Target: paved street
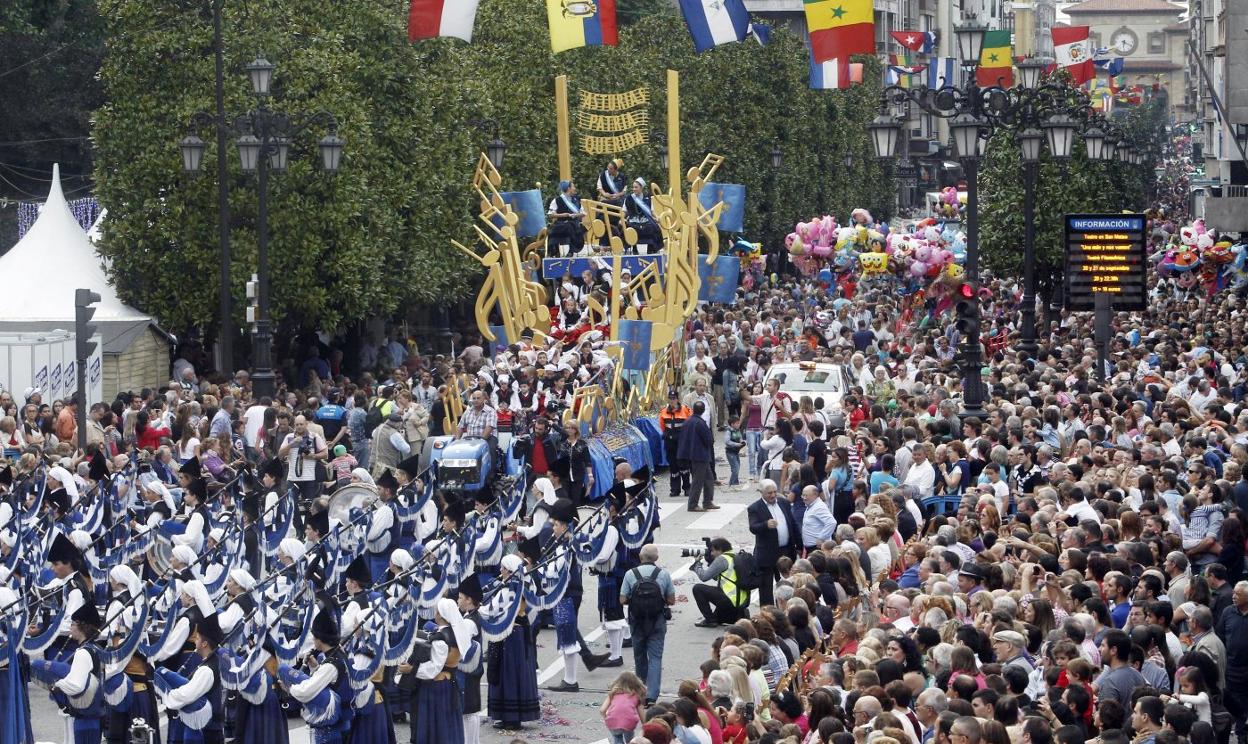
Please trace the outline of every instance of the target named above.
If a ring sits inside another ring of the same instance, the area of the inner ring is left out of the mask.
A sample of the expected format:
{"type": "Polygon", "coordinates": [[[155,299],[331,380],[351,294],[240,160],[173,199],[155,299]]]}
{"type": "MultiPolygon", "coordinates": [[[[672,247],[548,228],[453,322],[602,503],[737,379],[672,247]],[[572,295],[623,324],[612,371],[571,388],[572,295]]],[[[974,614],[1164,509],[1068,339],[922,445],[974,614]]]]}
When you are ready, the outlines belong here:
{"type": "MultiPolygon", "coordinates": [[[[723,508],[717,511],[690,514],[685,511],[684,499],[671,499],[666,472],[660,474],[658,487],[661,498],[662,528],[655,533],[661,556],[660,564],[673,573],[678,599],[668,629],[663,665],[663,695],[672,695],[682,679],[699,677],[698,667],[707,657],[715,631],[692,626],[700,618],[690,592],[696,578],[688,569],[693,560],[680,558],[681,547],[701,547],[701,537],[723,535],[736,545],[752,546],[744,514],[746,506],[758,496],[755,488],[739,491],[718,487],[716,500],[723,508]]],[[[530,741],[606,742],[606,731],[597,712],[606,690],[617,674],[632,667],[631,649],[624,649],[626,666],[587,672],[582,666],[577,674],[581,690],[578,694],[543,692],[543,718],[540,724],[531,724],[517,736],[530,741]]],[[[63,720],[43,689],[31,687],[32,721],[37,742],[61,742],[65,736],[63,720]]],[[[606,638],[597,613],[597,579],[587,575],[580,617],[581,630],[596,652],[606,651],[606,638]]],[[[538,675],[540,687],[560,682],[563,662],[554,645],[554,630],[543,630],[538,637],[538,653],[543,662],[538,675]]],[[[483,719],[482,742],[508,744],[515,736],[495,730],[483,719]]],[[[301,719],[291,719],[291,744],[305,744],[310,739],[301,719]]],[[[397,727],[397,740],[402,744],[410,741],[406,725],[397,727]]],[[[728,466],[722,461],[717,469],[723,482],[728,482],[728,466]]]]}

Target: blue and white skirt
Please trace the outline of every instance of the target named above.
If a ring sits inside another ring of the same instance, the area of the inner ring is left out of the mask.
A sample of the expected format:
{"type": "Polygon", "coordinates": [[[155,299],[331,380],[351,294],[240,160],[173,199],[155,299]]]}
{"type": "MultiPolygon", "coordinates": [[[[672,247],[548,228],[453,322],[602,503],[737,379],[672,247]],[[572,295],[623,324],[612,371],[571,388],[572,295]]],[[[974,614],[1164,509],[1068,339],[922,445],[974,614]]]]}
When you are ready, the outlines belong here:
{"type": "Polygon", "coordinates": [[[411,723],[411,741],[415,743],[444,744],[464,744],[464,737],[461,701],[461,692],[452,679],[437,681],[419,680],[416,695],[416,702],[411,723]]]}
{"type": "Polygon", "coordinates": [[[489,650],[488,689],[488,714],[491,719],[515,726],[528,721],[535,721],[541,719],[540,700],[537,679],[537,662],[528,638],[529,628],[527,621],[522,619],[517,622],[510,635],[502,641],[490,644],[489,650]]]}
{"type": "Polygon", "coordinates": [[[574,653],[579,650],[577,615],[573,598],[566,596],[554,607],[554,621],[558,646],[563,653],[574,653]]]}

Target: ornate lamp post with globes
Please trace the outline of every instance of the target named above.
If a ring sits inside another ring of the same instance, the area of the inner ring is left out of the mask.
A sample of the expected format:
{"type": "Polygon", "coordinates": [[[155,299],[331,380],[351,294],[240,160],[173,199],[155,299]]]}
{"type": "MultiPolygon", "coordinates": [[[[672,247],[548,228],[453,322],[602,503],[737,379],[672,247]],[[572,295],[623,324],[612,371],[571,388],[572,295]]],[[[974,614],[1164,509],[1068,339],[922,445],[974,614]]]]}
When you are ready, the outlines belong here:
{"type": "MultiPolygon", "coordinates": [[[[267,106],[275,67],[261,56],[246,67],[257,103],[256,108],[229,121],[223,121],[211,114],[199,112],[192,116],[191,127],[220,127],[240,136],[236,140],[242,171],[258,174],[258,297],[252,379],[254,397],[259,398],[276,394],[276,381],[272,363],[272,330],[269,311],[268,202],[268,180],[270,171],[283,174],[287,169],[291,141],[312,126],[323,126],[330,132],[319,140],[318,148],[323,170],[330,174],[338,172],[345,143],[337,134],[338,123],[333,115],[325,111],[318,111],[300,120],[267,106]]],[[[185,173],[199,173],[207,144],[193,132],[179,142],[185,173]]]]}

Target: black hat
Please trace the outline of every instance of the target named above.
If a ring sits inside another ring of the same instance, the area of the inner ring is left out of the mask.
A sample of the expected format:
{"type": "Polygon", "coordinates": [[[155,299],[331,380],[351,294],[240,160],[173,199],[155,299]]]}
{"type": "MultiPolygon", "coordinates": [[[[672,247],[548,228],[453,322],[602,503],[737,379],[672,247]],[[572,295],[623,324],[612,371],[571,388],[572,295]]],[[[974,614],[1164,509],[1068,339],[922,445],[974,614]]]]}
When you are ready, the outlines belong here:
{"type": "Polygon", "coordinates": [[[650,468],[648,465],[644,465],[633,471],[631,478],[641,483],[644,483],[650,481],[652,477],[652,473],[650,468]]]}
{"type": "Polygon", "coordinates": [[[179,473],[187,475],[193,479],[201,477],[202,471],[198,457],[193,457],[179,467],[179,473]]]}
{"type": "Polygon", "coordinates": [[[109,473],[106,459],[102,452],[97,450],[90,459],[88,476],[90,480],[98,483],[108,477],[109,473]]]}
{"type": "Polygon", "coordinates": [[[459,594],[470,598],[478,606],[482,603],[483,597],[482,586],[478,574],[474,573],[461,579],[458,589],[459,594]]]}
{"type": "Polygon", "coordinates": [[[366,586],[372,584],[372,578],[370,569],[365,557],[361,555],[354,559],[346,568],[344,574],[344,578],[354,581],[362,586],[366,586]]]}
{"type": "Polygon", "coordinates": [[[542,552],[539,538],[535,536],[521,541],[518,546],[518,551],[523,557],[527,557],[535,561],[539,560],[542,552]]]}
{"type": "Polygon", "coordinates": [[[983,569],[973,562],[967,562],[962,564],[959,570],[959,575],[964,575],[977,581],[984,579],[984,574],[983,569]]]}
{"type": "Polygon", "coordinates": [[[396,490],[399,486],[397,480],[389,470],[386,470],[383,474],[376,479],[375,483],[380,488],[386,488],[392,490],[396,490]]]}
{"type": "Polygon", "coordinates": [[[562,481],[566,481],[570,479],[571,475],[570,462],[567,457],[557,459],[549,465],[549,474],[557,477],[562,481]]]}
{"type": "Polygon", "coordinates": [[[311,633],[314,638],[329,646],[337,646],[340,641],[340,633],[338,624],[330,612],[323,608],[318,610],[312,624],[311,633]]]}
{"type": "Polygon", "coordinates": [[[318,512],[310,514],[307,520],[306,526],[313,529],[322,537],[328,536],[329,530],[329,514],[327,510],[323,510],[318,512]]]}
{"type": "Polygon", "coordinates": [[[93,602],[87,602],[71,615],[72,622],[87,626],[98,631],[102,628],[103,621],[96,607],[93,602]]]}
{"type": "Polygon", "coordinates": [[[57,489],[47,492],[44,499],[52,506],[56,508],[61,515],[67,514],[70,509],[70,502],[68,492],[63,488],[57,488],[57,489]]]}
{"type": "Polygon", "coordinates": [[[284,462],[280,459],[274,458],[268,460],[262,464],[260,471],[260,476],[268,475],[274,478],[274,480],[281,480],[285,473],[284,462]]]}
{"type": "Polygon", "coordinates": [[[576,520],[577,512],[575,505],[570,499],[560,498],[555,501],[547,510],[550,518],[567,524],[571,524],[576,520]]]}
{"type": "Polygon", "coordinates": [[[68,564],[77,561],[82,560],[83,556],[81,552],[64,533],[58,533],[51,546],[48,552],[48,561],[54,563],[64,563],[68,564]]]}
{"type": "Polygon", "coordinates": [[[195,629],[200,639],[207,643],[214,648],[218,648],[223,644],[224,638],[217,615],[214,613],[203,618],[198,622],[195,629]]]}
{"type": "Polygon", "coordinates": [[[204,503],[207,499],[207,482],[201,477],[193,477],[188,485],[187,490],[196,497],[199,503],[204,503]]]}
{"type": "Polygon", "coordinates": [[[678,391],[676,387],[669,387],[668,394],[668,400],[674,399],[678,399],[679,397],[678,391]]]}
{"type": "Polygon", "coordinates": [[[13,473],[11,465],[7,465],[2,469],[0,469],[0,485],[11,485],[13,482],[13,473]]]}
{"type": "Polygon", "coordinates": [[[488,505],[494,503],[496,499],[491,488],[482,488],[476,490],[473,495],[474,502],[488,505]]]}
{"type": "Polygon", "coordinates": [[[462,527],[465,517],[465,511],[464,504],[457,498],[452,498],[447,504],[442,516],[452,519],[458,526],[462,527]]]}
{"type": "Polygon", "coordinates": [[[410,479],[414,479],[421,473],[420,462],[420,455],[418,454],[407,458],[398,463],[396,467],[406,473],[410,479]]]}

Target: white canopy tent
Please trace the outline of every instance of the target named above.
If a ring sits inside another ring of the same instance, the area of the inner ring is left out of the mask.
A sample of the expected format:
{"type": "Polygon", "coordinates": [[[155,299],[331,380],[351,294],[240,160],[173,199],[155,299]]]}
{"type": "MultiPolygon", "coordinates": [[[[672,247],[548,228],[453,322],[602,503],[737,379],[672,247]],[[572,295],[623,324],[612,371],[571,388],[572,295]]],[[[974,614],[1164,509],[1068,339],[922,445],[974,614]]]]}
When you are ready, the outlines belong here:
{"type": "Polygon", "coordinates": [[[119,391],[148,386],[153,387],[168,381],[169,342],[167,336],[156,327],[151,317],[122,302],[105,274],[103,263],[91,239],[75,219],[65,199],[59,176],[59,166],[54,166],[49,194],[35,223],[21,240],[0,258],[0,277],[4,277],[0,292],[0,331],[26,332],[59,329],[74,331],[74,291],[79,288],[94,290],[101,298],[92,321],[98,328],[103,341],[104,395],[109,399],[119,391]]]}

